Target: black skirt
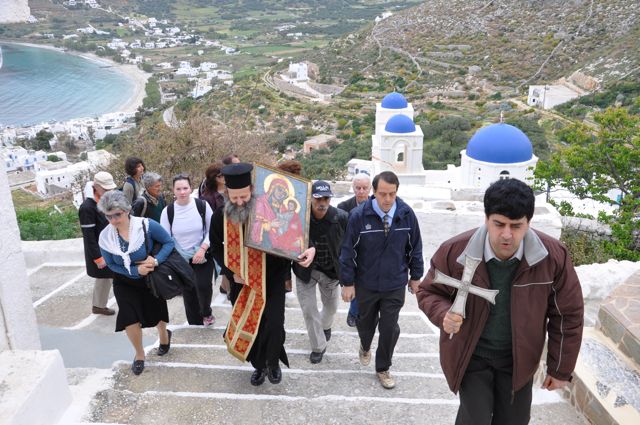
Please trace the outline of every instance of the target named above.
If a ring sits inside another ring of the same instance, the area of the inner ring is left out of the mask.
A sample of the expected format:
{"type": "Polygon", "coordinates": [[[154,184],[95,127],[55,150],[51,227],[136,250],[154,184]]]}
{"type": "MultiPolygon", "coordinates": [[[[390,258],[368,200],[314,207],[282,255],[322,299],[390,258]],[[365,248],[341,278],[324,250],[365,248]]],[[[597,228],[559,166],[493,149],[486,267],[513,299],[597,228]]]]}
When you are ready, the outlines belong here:
{"type": "Polygon", "coordinates": [[[169,315],[166,301],[155,297],[147,287],[143,278],[139,279],[135,279],[116,273],[114,273],[113,290],[118,306],[118,313],[116,321],[116,332],[122,331],[131,324],[140,323],[142,328],[155,327],[159,321],[169,322],[169,315]]]}

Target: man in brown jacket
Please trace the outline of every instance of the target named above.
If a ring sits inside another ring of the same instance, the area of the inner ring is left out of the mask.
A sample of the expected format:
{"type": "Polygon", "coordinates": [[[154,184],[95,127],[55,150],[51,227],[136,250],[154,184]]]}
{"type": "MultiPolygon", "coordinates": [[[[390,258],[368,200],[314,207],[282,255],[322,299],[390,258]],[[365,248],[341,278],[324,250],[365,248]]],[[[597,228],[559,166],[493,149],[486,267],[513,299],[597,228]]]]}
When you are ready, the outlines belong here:
{"type": "Polygon", "coordinates": [[[417,295],[420,308],[440,330],[440,362],[450,388],[454,393],[461,392],[456,424],[504,424],[515,425],[529,423],[533,379],[548,335],[547,370],[542,387],[552,391],[569,384],[581,345],[584,303],[579,281],[566,248],[558,240],[528,227],[534,211],[535,197],[530,187],[515,178],[494,182],[484,195],[485,226],[461,234],[443,243],[432,258],[429,272],[419,287],[417,295]],[[456,295],[456,289],[433,281],[436,270],[456,279],[461,279],[466,257],[481,260],[471,280],[472,285],[499,291],[493,306],[484,298],[471,294],[467,296],[465,318],[449,311],[456,295]]]}

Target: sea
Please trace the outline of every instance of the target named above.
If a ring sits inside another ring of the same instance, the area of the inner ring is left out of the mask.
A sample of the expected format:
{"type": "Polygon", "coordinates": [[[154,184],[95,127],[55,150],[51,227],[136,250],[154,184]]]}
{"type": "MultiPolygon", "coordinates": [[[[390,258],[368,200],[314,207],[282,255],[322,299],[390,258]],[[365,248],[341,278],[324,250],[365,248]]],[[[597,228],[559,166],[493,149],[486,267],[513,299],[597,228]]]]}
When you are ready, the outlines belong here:
{"type": "Polygon", "coordinates": [[[116,69],[105,63],[54,50],[0,42],[2,55],[0,71],[0,126],[24,126],[53,121],[64,121],[74,118],[99,116],[105,113],[117,111],[128,102],[135,86],[133,81],[116,69]]]}

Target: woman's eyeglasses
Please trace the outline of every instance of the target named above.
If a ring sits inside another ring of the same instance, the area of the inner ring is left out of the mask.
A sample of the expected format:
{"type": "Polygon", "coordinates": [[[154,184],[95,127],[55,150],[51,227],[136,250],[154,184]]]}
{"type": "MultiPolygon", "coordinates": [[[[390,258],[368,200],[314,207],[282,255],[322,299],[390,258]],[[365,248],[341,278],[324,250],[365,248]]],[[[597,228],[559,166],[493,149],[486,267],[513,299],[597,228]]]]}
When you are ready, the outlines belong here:
{"type": "Polygon", "coordinates": [[[116,212],[118,213],[109,214],[105,214],[105,217],[110,221],[114,219],[118,219],[125,213],[123,212],[116,212]]]}

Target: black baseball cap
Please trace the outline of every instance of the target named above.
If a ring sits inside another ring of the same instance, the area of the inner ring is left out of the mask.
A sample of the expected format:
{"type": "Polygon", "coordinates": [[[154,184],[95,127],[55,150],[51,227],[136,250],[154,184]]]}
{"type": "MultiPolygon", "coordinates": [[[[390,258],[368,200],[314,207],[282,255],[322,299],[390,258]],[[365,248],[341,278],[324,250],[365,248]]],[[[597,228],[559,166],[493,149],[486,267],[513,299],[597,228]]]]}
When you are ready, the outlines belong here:
{"type": "Polygon", "coordinates": [[[329,197],[333,197],[333,193],[331,192],[331,188],[328,182],[321,180],[319,180],[312,184],[312,196],[315,198],[329,197]]]}

